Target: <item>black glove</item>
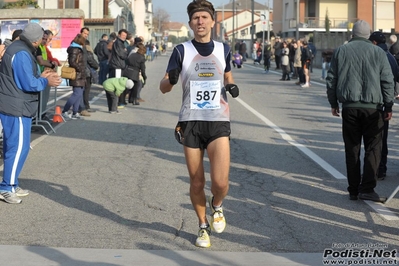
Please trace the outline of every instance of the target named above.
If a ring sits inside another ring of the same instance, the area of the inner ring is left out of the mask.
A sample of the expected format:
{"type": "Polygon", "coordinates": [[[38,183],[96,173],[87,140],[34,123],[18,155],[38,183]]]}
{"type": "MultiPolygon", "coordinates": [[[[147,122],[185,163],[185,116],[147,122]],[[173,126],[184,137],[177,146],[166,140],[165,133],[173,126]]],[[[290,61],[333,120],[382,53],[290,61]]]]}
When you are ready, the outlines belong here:
{"type": "Polygon", "coordinates": [[[181,70],[180,68],[176,68],[178,69],[173,69],[169,71],[168,76],[169,74],[169,81],[171,85],[173,85],[177,84],[181,70]]]}
{"type": "Polygon", "coordinates": [[[235,98],[239,96],[239,89],[237,85],[235,84],[227,84],[225,87],[226,91],[230,93],[231,94],[233,98],[235,98]]]}

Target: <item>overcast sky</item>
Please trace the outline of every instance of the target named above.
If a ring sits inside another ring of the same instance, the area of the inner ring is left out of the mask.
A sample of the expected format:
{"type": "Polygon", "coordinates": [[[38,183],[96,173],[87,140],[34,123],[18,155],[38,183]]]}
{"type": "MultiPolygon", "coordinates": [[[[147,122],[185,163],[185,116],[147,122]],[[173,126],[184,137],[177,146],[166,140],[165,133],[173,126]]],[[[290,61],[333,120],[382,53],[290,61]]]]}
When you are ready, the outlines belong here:
{"type": "MultiPolygon", "coordinates": [[[[177,0],[173,1],[161,0],[152,0],[153,8],[153,12],[160,8],[164,9],[170,16],[170,21],[175,22],[188,23],[188,16],[186,11],[187,5],[193,0],[177,0]]],[[[215,8],[219,7],[223,5],[227,5],[232,0],[211,0],[211,1],[215,8]]],[[[268,0],[256,0],[256,2],[264,4],[268,4],[268,0]]],[[[273,0],[270,0],[270,4],[272,8],[273,5],[273,0]]]]}

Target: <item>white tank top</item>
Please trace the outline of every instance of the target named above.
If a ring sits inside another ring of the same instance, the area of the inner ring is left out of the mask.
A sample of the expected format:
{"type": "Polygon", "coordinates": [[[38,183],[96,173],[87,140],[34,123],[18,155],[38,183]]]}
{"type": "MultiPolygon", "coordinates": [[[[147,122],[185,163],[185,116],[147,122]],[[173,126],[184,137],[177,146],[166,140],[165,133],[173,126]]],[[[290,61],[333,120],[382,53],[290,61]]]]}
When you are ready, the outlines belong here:
{"type": "Polygon", "coordinates": [[[204,57],[199,54],[191,41],[183,43],[184,51],[184,55],[181,74],[183,91],[182,106],[179,115],[179,121],[230,121],[229,108],[226,93],[224,86],[224,71],[226,66],[226,62],[223,43],[214,41],[214,49],[211,55],[204,57]]]}

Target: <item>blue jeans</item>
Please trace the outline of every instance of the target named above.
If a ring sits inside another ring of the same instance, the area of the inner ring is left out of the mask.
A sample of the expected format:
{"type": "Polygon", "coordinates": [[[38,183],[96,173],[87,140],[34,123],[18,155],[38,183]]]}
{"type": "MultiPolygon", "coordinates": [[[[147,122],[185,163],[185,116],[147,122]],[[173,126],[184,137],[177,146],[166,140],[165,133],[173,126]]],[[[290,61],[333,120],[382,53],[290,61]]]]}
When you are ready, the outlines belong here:
{"type": "Polygon", "coordinates": [[[327,72],[330,67],[330,63],[326,62],[323,62],[322,65],[322,79],[325,79],[326,77],[326,71],[327,69],[327,72]]]}
{"type": "Polygon", "coordinates": [[[78,111],[83,98],[83,94],[84,88],[82,87],[73,87],[73,92],[72,94],[66,103],[63,109],[63,112],[68,112],[72,105],[72,107],[73,114],[76,114],[78,111]]]}

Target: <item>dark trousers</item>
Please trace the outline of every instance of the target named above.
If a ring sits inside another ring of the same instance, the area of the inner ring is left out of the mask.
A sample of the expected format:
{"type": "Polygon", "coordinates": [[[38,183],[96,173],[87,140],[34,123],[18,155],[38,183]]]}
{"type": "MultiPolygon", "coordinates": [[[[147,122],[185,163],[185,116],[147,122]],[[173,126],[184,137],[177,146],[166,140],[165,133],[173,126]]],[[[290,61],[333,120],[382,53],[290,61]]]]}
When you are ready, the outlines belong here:
{"type": "Polygon", "coordinates": [[[105,91],[106,93],[107,103],[108,107],[108,111],[117,111],[118,100],[118,96],[116,96],[114,92],[105,91]]]}
{"type": "Polygon", "coordinates": [[[108,78],[113,78],[116,76],[115,73],[116,75],[115,70],[117,69],[109,67],[108,68],[108,78]]]}
{"type": "Polygon", "coordinates": [[[83,98],[83,109],[81,110],[85,110],[90,109],[90,105],[89,100],[90,92],[92,83],[91,82],[91,77],[87,77],[89,78],[86,78],[86,84],[84,89],[83,98]]]}
{"type": "Polygon", "coordinates": [[[129,97],[129,103],[135,103],[133,102],[137,101],[138,95],[138,91],[140,87],[141,83],[140,81],[133,80],[134,84],[134,85],[130,92],[129,97]]]}
{"type": "Polygon", "coordinates": [[[289,71],[289,66],[287,65],[281,65],[282,71],[282,79],[285,80],[290,80],[289,71]]]}
{"type": "Polygon", "coordinates": [[[130,90],[126,89],[120,94],[118,102],[119,105],[124,105],[128,104],[126,102],[126,95],[130,92],[128,91],[130,90]]]}
{"type": "Polygon", "coordinates": [[[342,121],[343,138],[345,145],[345,150],[348,185],[348,190],[351,195],[356,195],[359,193],[368,193],[373,192],[376,185],[377,173],[381,158],[382,138],[384,124],[382,111],[374,109],[352,108],[343,108],[342,113],[342,121]],[[362,138],[365,150],[364,154],[363,173],[361,173],[361,168],[360,153],[362,138]]]}
{"type": "Polygon", "coordinates": [[[386,173],[387,169],[387,162],[388,150],[387,141],[388,137],[389,121],[384,121],[384,125],[382,141],[382,145],[381,160],[379,166],[379,172],[382,173],[386,173]]]}
{"type": "Polygon", "coordinates": [[[269,70],[270,68],[270,57],[266,57],[265,59],[264,57],[264,68],[265,70],[269,70]]]}
{"type": "Polygon", "coordinates": [[[281,65],[281,56],[279,55],[275,55],[275,59],[276,69],[280,69],[281,65]]]}
{"type": "Polygon", "coordinates": [[[99,76],[99,84],[102,85],[102,84],[107,78],[107,77],[109,70],[108,64],[108,60],[102,60],[104,61],[100,61],[99,67],[100,65],[99,76]]]}
{"type": "Polygon", "coordinates": [[[306,81],[303,68],[301,67],[296,67],[297,73],[299,80],[300,83],[302,84],[306,83],[306,81]]]}

